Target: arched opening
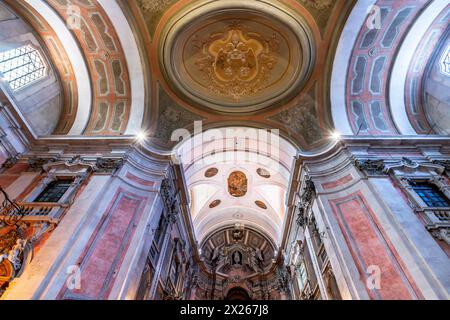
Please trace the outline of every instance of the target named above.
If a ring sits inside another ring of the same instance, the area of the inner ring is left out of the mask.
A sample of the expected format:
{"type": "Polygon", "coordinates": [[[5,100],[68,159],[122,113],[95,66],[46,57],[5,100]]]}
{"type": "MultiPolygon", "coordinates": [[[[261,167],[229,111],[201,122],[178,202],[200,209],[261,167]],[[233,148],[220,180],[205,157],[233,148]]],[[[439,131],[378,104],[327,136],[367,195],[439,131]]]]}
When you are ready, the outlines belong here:
{"type": "Polygon", "coordinates": [[[225,300],[230,301],[247,301],[251,300],[251,299],[247,291],[244,289],[240,287],[236,287],[231,289],[230,289],[227,295],[225,300]]]}
{"type": "Polygon", "coordinates": [[[232,225],[237,223],[256,228],[267,234],[276,243],[280,242],[285,216],[285,209],[284,201],[290,177],[293,161],[296,154],[296,147],[275,132],[247,127],[227,127],[218,129],[211,129],[185,140],[176,147],[174,152],[178,161],[184,169],[188,189],[190,193],[190,205],[194,228],[198,241],[202,242],[205,236],[225,226],[232,225]]]}

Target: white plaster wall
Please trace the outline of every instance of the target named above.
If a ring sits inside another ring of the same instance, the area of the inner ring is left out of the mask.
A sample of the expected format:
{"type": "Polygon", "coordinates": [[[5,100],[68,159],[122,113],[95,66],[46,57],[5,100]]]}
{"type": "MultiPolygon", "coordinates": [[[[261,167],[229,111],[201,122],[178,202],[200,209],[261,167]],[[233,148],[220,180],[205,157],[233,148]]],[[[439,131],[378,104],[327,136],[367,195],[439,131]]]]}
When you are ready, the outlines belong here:
{"type": "Polygon", "coordinates": [[[428,120],[435,131],[439,134],[446,135],[450,135],[450,76],[442,73],[441,66],[441,59],[446,51],[450,46],[450,34],[444,40],[440,49],[436,54],[435,60],[430,67],[428,78],[425,81],[425,96],[424,98],[425,110],[428,120]]]}
{"type": "Polygon", "coordinates": [[[74,70],[76,70],[75,76],[77,84],[78,94],[78,111],[73,125],[69,133],[71,135],[78,135],[82,133],[88,122],[90,114],[92,101],[90,80],[89,75],[85,61],[78,45],[71,32],[64,21],[43,1],[39,0],[24,0],[32,7],[45,19],[52,29],[56,31],[62,44],[66,51],[74,70]]]}
{"type": "Polygon", "coordinates": [[[48,135],[52,133],[58,122],[62,107],[62,97],[60,83],[48,59],[46,59],[44,52],[39,42],[35,37],[32,30],[25,22],[18,18],[6,7],[0,3],[0,15],[4,17],[4,20],[0,20],[0,43],[1,45],[0,50],[8,50],[29,44],[39,48],[47,66],[47,76],[29,85],[15,91],[10,90],[9,86],[5,83],[4,90],[8,90],[28,123],[33,130],[35,134],[39,136],[48,135]]]}
{"type": "Polygon", "coordinates": [[[82,227],[86,224],[95,226],[96,219],[90,208],[94,207],[103,199],[107,198],[104,194],[106,185],[110,178],[109,176],[94,176],[73,205],[66,214],[58,227],[54,230],[41,249],[24,272],[20,278],[16,278],[11,284],[10,288],[1,298],[6,300],[15,299],[23,300],[36,299],[54,299],[67,279],[66,271],[68,266],[74,264],[80,252],[84,247],[89,239],[92,229],[82,227]]]}

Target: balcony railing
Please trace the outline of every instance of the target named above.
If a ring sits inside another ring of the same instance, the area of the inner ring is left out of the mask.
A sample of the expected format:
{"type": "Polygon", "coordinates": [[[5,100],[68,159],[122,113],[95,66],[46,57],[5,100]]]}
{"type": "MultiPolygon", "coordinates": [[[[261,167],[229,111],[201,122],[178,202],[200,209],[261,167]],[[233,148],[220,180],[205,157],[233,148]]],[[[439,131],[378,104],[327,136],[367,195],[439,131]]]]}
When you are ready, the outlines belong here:
{"type": "Polygon", "coordinates": [[[440,208],[432,207],[424,208],[417,211],[422,216],[425,221],[427,228],[432,229],[444,227],[446,228],[450,228],[450,207],[438,207],[440,208]]]}
{"type": "MultiPolygon", "coordinates": [[[[54,223],[58,223],[64,211],[68,206],[67,204],[51,203],[29,203],[17,202],[17,204],[21,209],[22,221],[46,221],[54,223]]],[[[11,207],[5,207],[0,213],[0,220],[19,215],[18,209],[11,207]]]]}

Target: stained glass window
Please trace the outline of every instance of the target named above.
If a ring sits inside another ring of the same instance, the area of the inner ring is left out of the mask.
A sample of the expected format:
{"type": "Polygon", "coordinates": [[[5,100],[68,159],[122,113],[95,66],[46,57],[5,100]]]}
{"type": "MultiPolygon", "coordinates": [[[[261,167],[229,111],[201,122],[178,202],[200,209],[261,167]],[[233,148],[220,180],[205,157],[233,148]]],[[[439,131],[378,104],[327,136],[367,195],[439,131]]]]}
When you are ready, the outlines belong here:
{"type": "Polygon", "coordinates": [[[445,51],[442,57],[441,62],[441,71],[448,76],[450,76],[450,44],[445,51]]]}
{"type": "Polygon", "coordinates": [[[46,72],[46,67],[38,50],[29,45],[28,45],[6,51],[0,52],[0,72],[2,76],[9,84],[12,90],[17,90],[45,76],[46,72]]]}

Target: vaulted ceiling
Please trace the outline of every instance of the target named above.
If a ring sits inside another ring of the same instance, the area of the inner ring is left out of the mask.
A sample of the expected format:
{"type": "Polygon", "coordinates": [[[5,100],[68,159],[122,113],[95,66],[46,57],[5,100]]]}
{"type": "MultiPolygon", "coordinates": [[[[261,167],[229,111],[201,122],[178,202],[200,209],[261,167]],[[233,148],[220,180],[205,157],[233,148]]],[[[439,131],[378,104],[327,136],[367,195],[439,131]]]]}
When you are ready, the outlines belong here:
{"type": "Polygon", "coordinates": [[[211,129],[205,132],[202,138],[196,136],[179,144],[176,149],[176,155],[184,170],[190,198],[190,205],[193,224],[197,239],[200,243],[213,232],[218,229],[232,226],[236,223],[252,227],[262,233],[275,244],[280,244],[285,224],[286,195],[296,150],[294,146],[284,139],[265,135],[265,131],[238,127],[233,127],[225,129],[211,129]]]}
{"type": "Polygon", "coordinates": [[[150,120],[150,132],[154,132],[154,142],[162,148],[170,148],[172,144],[168,138],[175,125],[190,126],[194,120],[202,120],[204,127],[243,125],[266,128],[279,128],[283,135],[305,149],[310,149],[326,143],[332,126],[327,87],[331,70],[333,55],[339,34],[354,1],[251,1],[245,2],[232,0],[222,1],[144,1],[130,2],[131,9],[143,34],[143,38],[149,49],[147,54],[151,63],[154,98],[150,120]]]}
{"type": "Polygon", "coordinates": [[[46,0],[5,0],[4,2],[33,28],[60,77],[63,100],[59,119],[55,125],[54,134],[74,136],[132,136],[144,129],[151,137],[153,147],[169,151],[176,143],[170,139],[172,130],[182,127],[192,130],[194,120],[203,121],[204,128],[238,125],[280,129],[282,135],[303,150],[312,150],[328,143],[330,132],[337,130],[345,135],[385,135],[443,133],[441,123],[435,131],[433,120],[426,113],[426,97],[416,97],[410,92],[422,87],[427,62],[437,55],[434,49],[448,37],[448,5],[445,1],[417,0],[390,1],[386,0],[283,0],[223,1],[201,0],[46,0]]]}

